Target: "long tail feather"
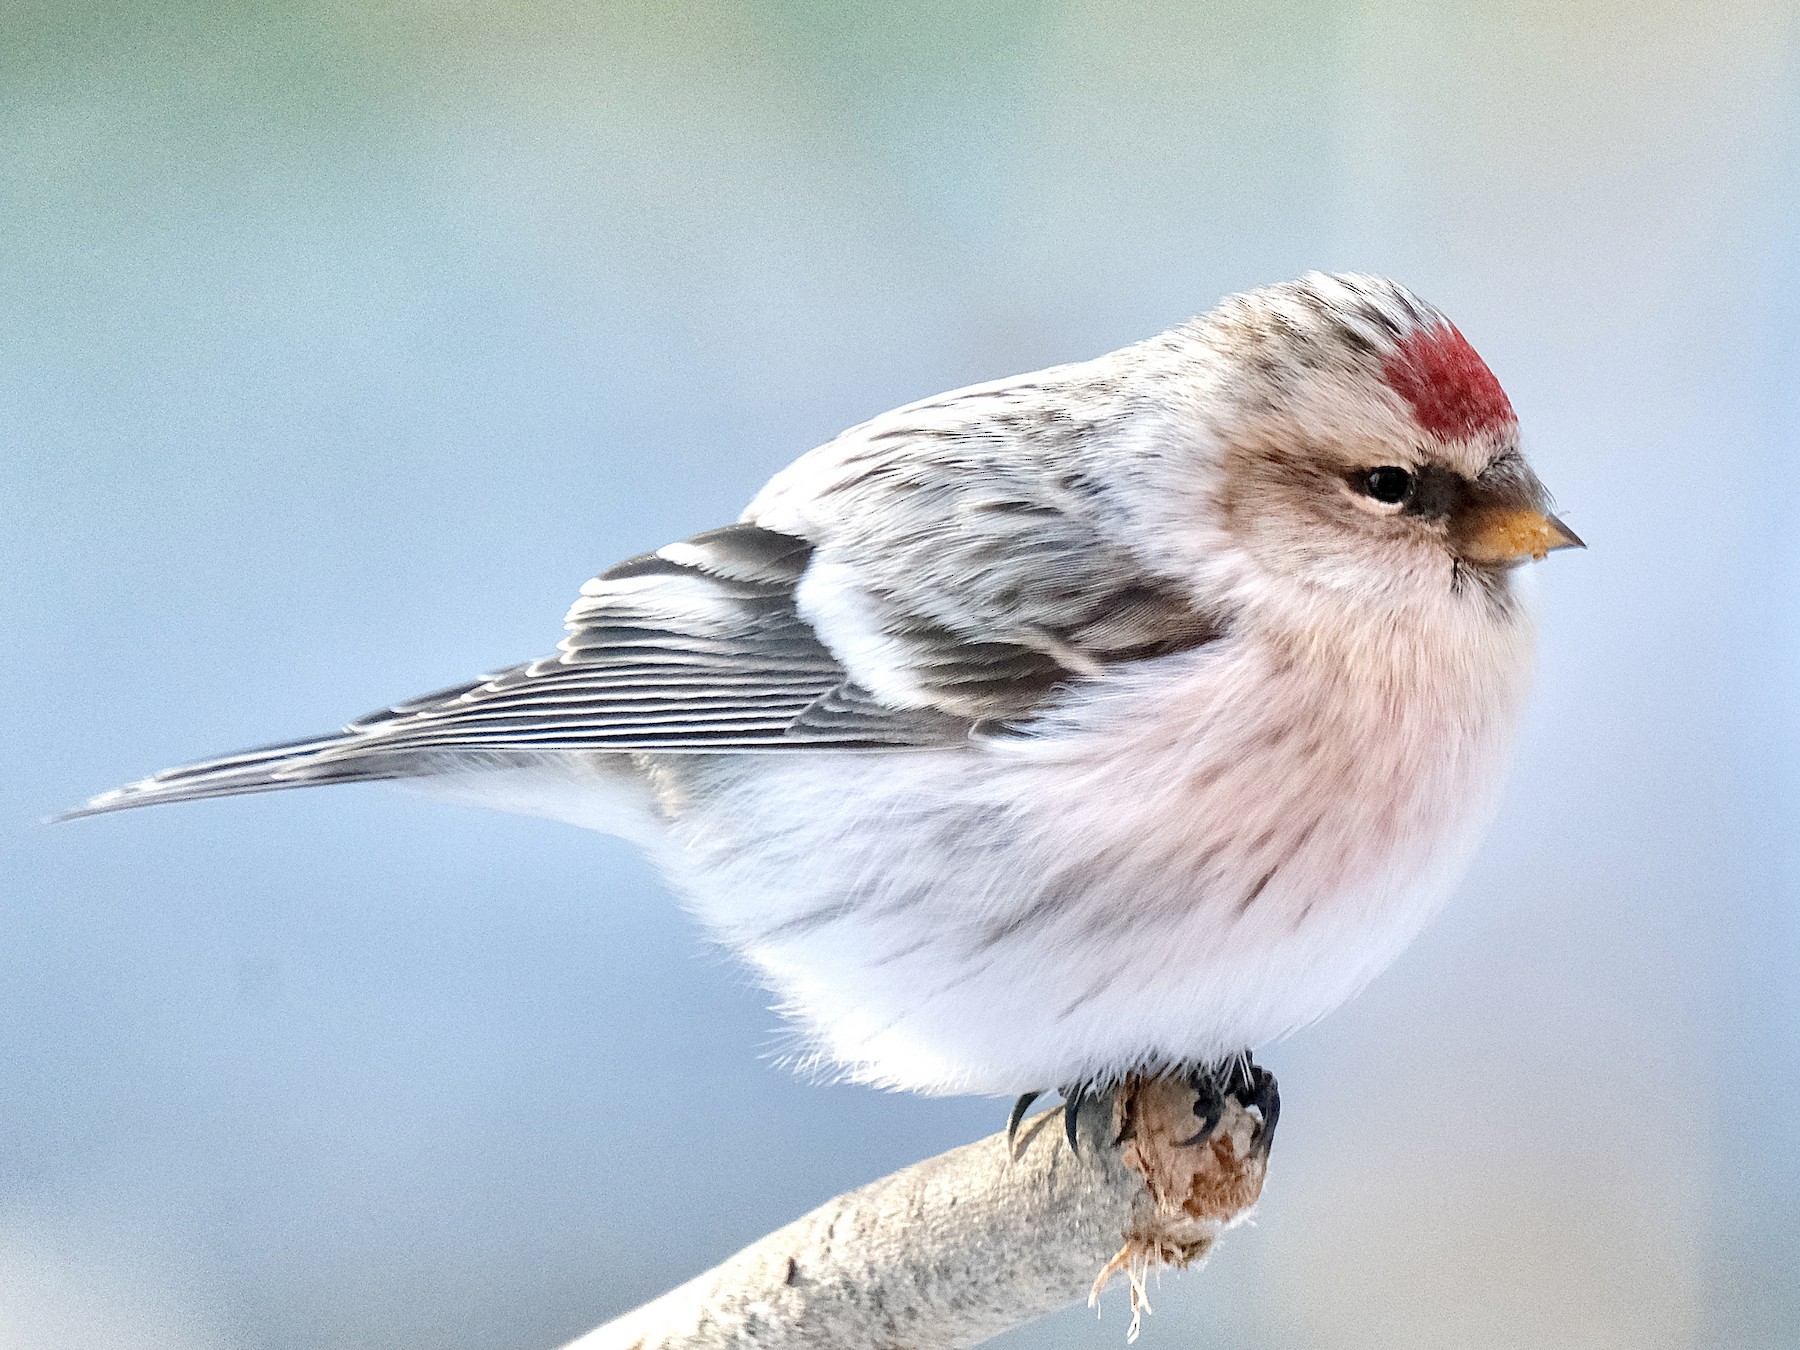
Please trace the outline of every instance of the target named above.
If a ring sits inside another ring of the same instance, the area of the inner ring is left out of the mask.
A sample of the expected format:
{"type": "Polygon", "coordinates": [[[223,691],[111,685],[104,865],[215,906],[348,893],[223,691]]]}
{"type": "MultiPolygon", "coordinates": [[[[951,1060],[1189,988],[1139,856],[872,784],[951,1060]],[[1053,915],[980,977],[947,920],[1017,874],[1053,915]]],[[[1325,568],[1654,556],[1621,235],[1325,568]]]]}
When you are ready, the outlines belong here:
{"type": "Polygon", "coordinates": [[[332,757],[328,753],[363,738],[352,732],[341,733],[262,747],[167,770],[96,796],[80,806],[51,818],[57,822],[139,807],[351,781],[366,781],[407,776],[417,762],[418,755],[373,753],[350,758],[332,757]]]}

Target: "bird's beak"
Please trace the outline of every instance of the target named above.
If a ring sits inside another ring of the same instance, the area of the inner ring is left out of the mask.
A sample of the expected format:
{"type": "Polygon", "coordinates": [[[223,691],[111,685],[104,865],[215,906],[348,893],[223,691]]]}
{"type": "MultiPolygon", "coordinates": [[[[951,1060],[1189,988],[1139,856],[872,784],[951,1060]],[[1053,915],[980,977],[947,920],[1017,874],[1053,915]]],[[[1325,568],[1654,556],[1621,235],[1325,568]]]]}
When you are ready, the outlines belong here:
{"type": "Polygon", "coordinates": [[[1583,541],[1553,514],[1533,507],[1492,507],[1480,513],[1474,528],[1459,543],[1458,552],[1469,562],[1493,565],[1518,563],[1545,558],[1550,552],[1567,548],[1585,548],[1583,541]]]}

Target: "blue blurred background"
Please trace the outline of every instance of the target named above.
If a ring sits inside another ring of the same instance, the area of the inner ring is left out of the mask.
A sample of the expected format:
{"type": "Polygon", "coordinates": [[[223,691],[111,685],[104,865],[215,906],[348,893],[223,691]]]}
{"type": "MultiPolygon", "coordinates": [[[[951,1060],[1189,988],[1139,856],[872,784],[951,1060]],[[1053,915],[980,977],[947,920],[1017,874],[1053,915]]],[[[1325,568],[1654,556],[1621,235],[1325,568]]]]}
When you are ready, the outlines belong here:
{"type": "MultiPolygon", "coordinates": [[[[702,940],[629,847],[597,836],[361,787],[226,801],[47,828],[37,818],[134,775],[213,752],[330,727],[367,709],[550,649],[578,583],[623,556],[731,519],[769,473],[848,423],[938,389],[1104,351],[1208,307],[1220,294],[1319,267],[1390,272],[1450,311],[1509,387],[1538,467],[1591,549],[1539,568],[1543,669],[1504,814],[1456,906],[1361,1001],[1269,1055],[1289,1106],[1262,1214],[1201,1272],[1163,1281],[1144,1344],[1210,1347],[1779,1347],[1800,1339],[1800,445],[1796,444],[1800,26],[1788,3],[1309,1],[1252,4],[954,3],[5,2],[0,11],[0,712],[0,1347],[549,1349],[849,1186],[999,1126],[1002,1106],[805,1085],[766,1063],[777,1029],[757,990],[702,940]]],[[[1007,1337],[1012,1348],[1122,1344],[1118,1296],[1007,1337]]]]}

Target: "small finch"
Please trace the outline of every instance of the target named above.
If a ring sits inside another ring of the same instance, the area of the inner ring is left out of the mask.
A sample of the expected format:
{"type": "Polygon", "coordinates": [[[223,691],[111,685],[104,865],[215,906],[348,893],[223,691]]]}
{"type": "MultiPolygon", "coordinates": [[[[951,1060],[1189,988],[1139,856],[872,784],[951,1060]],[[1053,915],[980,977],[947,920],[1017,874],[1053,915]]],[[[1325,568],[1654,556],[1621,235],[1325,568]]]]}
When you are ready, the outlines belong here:
{"type": "Polygon", "coordinates": [[[775,477],[735,523],[623,562],[583,586],[558,653],[360,718],[339,732],[177,768],[95,798],[74,814],[319,784],[380,779],[619,834],[645,845],[714,935],[756,967],[801,1035],[805,1062],[862,1082],[929,1093],[1015,1094],[1224,1063],[1308,1024],[1353,995],[1413,938],[1458,880],[1495,805],[1531,663],[1533,629],[1513,583],[1516,564],[1578,544],[1520,453],[1515,413],[1493,374],[1444,315],[1390,280],[1315,274],[1225,300],[1205,316],[1097,359],[961,389],[882,414],[810,452],[775,477]]]}

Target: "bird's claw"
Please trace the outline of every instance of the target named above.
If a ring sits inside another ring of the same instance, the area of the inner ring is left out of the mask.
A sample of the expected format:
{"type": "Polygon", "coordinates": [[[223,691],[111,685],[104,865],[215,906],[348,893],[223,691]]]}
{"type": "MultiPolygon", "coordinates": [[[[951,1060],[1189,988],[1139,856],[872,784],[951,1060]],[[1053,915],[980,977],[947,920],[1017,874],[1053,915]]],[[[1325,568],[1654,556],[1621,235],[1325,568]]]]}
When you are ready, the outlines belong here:
{"type": "MultiPolygon", "coordinates": [[[[1059,1090],[1062,1097],[1062,1114],[1065,1136],[1071,1150],[1079,1156],[1081,1150],[1078,1132],[1080,1110],[1096,1094],[1085,1085],[1064,1087],[1059,1090]]],[[[1006,1137],[1009,1156],[1016,1156],[1018,1134],[1026,1113],[1032,1104],[1044,1094],[1040,1090],[1021,1094],[1014,1102],[1010,1110],[1006,1127],[1006,1137]]]]}
{"type": "MultiPolygon", "coordinates": [[[[1191,1070],[1185,1080],[1197,1095],[1192,1110],[1201,1123],[1197,1132],[1177,1144],[1187,1148],[1204,1142],[1214,1134],[1223,1119],[1227,1099],[1235,1100],[1244,1110],[1255,1109],[1259,1119],[1249,1147],[1252,1154],[1268,1153],[1280,1113],[1279,1089],[1274,1076],[1253,1061],[1247,1053],[1223,1062],[1191,1070]]],[[[1079,1127],[1081,1111],[1098,1095],[1090,1084],[1077,1084],[1060,1088],[1064,1133],[1071,1151],[1079,1157],[1081,1150],[1079,1127]]],[[[1008,1156],[1016,1156],[1018,1136],[1027,1111],[1044,1093],[1035,1091],[1022,1094],[1012,1103],[1006,1126],[1008,1156]]],[[[1127,1118],[1113,1142],[1117,1147],[1135,1134],[1134,1122],[1127,1118]]]]}
{"type": "Polygon", "coordinates": [[[1193,1072],[1188,1081],[1198,1095],[1192,1109],[1202,1125],[1194,1135],[1179,1144],[1184,1147],[1202,1143],[1214,1133],[1223,1118],[1226,1099],[1234,1099],[1246,1110],[1254,1108],[1260,1117],[1250,1145],[1252,1154],[1266,1154],[1270,1148],[1280,1112],[1279,1088],[1272,1075],[1245,1054],[1232,1058],[1222,1065],[1209,1066],[1193,1072]]]}
{"type": "Polygon", "coordinates": [[[1078,1132],[1079,1114],[1090,1095],[1083,1086],[1062,1089],[1063,1103],[1063,1120],[1066,1138],[1072,1153],[1079,1157],[1081,1151],[1078,1132]]]}
{"type": "Polygon", "coordinates": [[[1020,1095],[1014,1102],[1010,1110],[1006,1127],[1007,1148],[1009,1157],[1016,1157],[1018,1132],[1027,1111],[1036,1100],[1043,1095],[1041,1091],[1032,1091],[1020,1095]]]}

